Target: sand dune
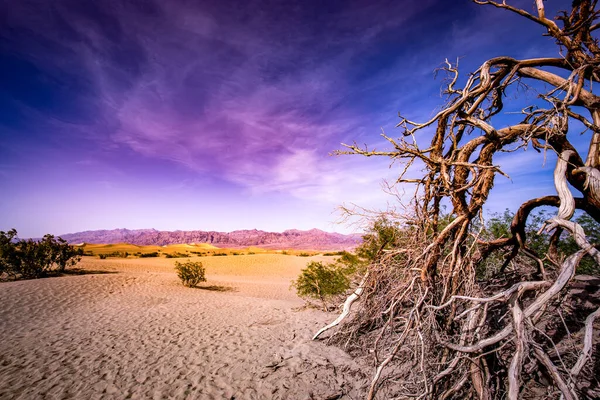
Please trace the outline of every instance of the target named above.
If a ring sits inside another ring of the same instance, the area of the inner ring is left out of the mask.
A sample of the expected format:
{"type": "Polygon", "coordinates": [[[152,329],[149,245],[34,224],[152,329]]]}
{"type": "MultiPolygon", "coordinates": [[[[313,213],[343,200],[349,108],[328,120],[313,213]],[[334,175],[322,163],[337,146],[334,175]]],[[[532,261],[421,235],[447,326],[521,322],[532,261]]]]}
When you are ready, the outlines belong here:
{"type": "Polygon", "coordinates": [[[312,334],[333,316],[316,310],[297,310],[303,304],[289,288],[290,281],[306,263],[306,258],[272,255],[202,258],[207,270],[209,290],[184,288],[173,271],[173,259],[147,259],[100,260],[87,258],[79,265],[86,269],[118,272],[111,274],[86,275],[2,283],[0,289],[0,399],[119,398],[160,399],[164,398],[215,399],[294,399],[359,398],[368,372],[342,351],[310,340],[312,334]]]}

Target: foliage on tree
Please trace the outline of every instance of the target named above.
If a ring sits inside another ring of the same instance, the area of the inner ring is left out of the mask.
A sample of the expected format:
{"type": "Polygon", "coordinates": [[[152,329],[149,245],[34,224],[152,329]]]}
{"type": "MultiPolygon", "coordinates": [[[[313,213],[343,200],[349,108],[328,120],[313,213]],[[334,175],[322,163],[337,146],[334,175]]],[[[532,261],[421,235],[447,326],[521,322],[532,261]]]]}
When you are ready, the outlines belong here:
{"type": "Polygon", "coordinates": [[[574,0],[572,8],[553,19],[547,18],[544,0],[536,0],[534,13],[511,5],[507,1],[473,0],[478,4],[511,11],[543,27],[561,49],[556,56],[521,60],[503,56],[487,60],[461,84],[458,66],[447,62],[443,69],[448,75],[445,104],[430,120],[421,123],[402,118],[400,122],[401,137],[396,139],[384,134],[392,149],[380,151],[352,145],[337,153],[387,157],[405,165],[397,182],[418,185],[411,207],[398,217],[398,226],[410,228],[410,233],[374,257],[356,290],[349,296],[339,318],[315,334],[316,338],[339,324],[337,338],[349,351],[371,355],[377,366],[366,398],[373,399],[378,392],[386,397],[510,399],[525,398],[600,398],[600,383],[593,369],[600,361],[595,349],[599,337],[594,334],[595,320],[600,314],[600,300],[591,296],[597,290],[588,278],[580,275],[584,254],[590,257],[586,272],[598,274],[600,253],[593,244],[599,232],[590,221],[600,222],[600,96],[596,95],[600,82],[600,46],[595,35],[600,26],[596,0],[574,0]],[[518,152],[524,148],[539,152],[539,166],[550,153],[556,156],[554,179],[557,194],[529,199],[517,209],[506,230],[504,226],[510,215],[488,225],[481,222],[485,204],[498,175],[506,175],[495,162],[499,153],[518,152]],[[521,88],[535,88],[540,97],[522,110],[521,121],[510,126],[498,126],[498,116],[514,98],[522,95],[521,88]],[[539,225],[540,235],[528,229],[527,217],[542,206],[554,210],[528,226],[539,225]],[[418,135],[432,133],[430,144],[422,146],[418,135]],[[577,289],[584,281],[589,286],[586,297],[577,289]],[[350,307],[360,299],[358,310],[351,315],[350,307]],[[415,178],[415,166],[424,167],[415,178]],[[402,383],[396,390],[392,386],[393,381],[402,383]],[[583,214],[573,219],[576,208],[583,214]]]}
{"type": "MultiPolygon", "coordinates": [[[[550,252],[552,236],[543,230],[544,224],[552,215],[546,210],[539,210],[530,214],[526,222],[524,230],[526,241],[525,245],[533,254],[542,255],[550,252]]],[[[495,214],[487,221],[480,237],[488,241],[505,239],[511,237],[511,223],[516,215],[507,209],[501,214],[495,214]]],[[[507,256],[506,251],[496,252],[500,254],[491,255],[480,265],[482,273],[489,277],[505,270],[510,262],[517,265],[532,264],[535,269],[533,258],[516,255],[514,260],[507,256]]],[[[588,242],[600,250],[600,224],[586,214],[581,214],[572,219],[579,225],[587,232],[588,242]]],[[[555,247],[553,257],[559,260],[564,260],[567,256],[576,252],[579,248],[572,235],[563,232],[555,247]]],[[[581,274],[600,274],[600,268],[589,254],[585,254],[577,267],[577,272],[581,274]]],[[[544,268],[553,268],[552,262],[548,259],[542,259],[544,268]]]]}
{"type": "Polygon", "coordinates": [[[175,262],[175,267],[178,276],[182,282],[184,286],[191,287],[195,287],[201,282],[206,282],[205,271],[202,262],[187,261],[183,263],[175,262]]]}
{"type": "Polygon", "coordinates": [[[13,229],[7,232],[0,231],[0,278],[16,279],[21,278],[26,279],[39,278],[58,273],[64,272],[66,268],[74,265],[80,260],[82,253],[82,249],[78,249],[68,244],[67,240],[47,234],[40,240],[26,239],[17,240],[17,231],[13,229]]]}
{"type": "Polygon", "coordinates": [[[401,238],[401,234],[404,233],[400,228],[399,223],[384,215],[380,215],[371,223],[368,229],[368,232],[362,236],[362,244],[356,248],[356,255],[361,259],[368,263],[376,259],[385,250],[392,248],[397,242],[401,238]]]}

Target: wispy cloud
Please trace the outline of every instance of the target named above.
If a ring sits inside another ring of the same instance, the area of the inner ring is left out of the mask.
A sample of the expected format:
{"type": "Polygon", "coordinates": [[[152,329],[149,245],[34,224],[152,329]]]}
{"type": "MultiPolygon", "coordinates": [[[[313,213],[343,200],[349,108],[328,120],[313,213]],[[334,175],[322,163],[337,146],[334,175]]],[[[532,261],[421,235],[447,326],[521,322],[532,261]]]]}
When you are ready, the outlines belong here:
{"type": "Polygon", "coordinates": [[[333,178],[327,153],[338,146],[341,138],[363,127],[366,120],[350,106],[338,107],[362,87],[369,88],[379,75],[388,74],[374,69],[374,75],[356,82],[352,64],[375,43],[380,35],[392,29],[402,33],[401,24],[432,2],[427,1],[402,7],[402,13],[390,19],[386,7],[364,3],[337,10],[328,18],[320,8],[286,7],[280,10],[257,3],[242,9],[194,5],[182,2],[161,3],[148,1],[142,9],[127,4],[109,3],[88,8],[69,1],[59,1],[47,6],[46,19],[40,20],[41,12],[27,13],[35,3],[22,2],[10,9],[9,21],[16,30],[31,30],[22,40],[32,42],[41,37],[51,45],[46,49],[36,48],[31,62],[44,68],[67,74],[75,81],[86,82],[78,92],[78,101],[89,109],[92,120],[73,128],[106,145],[125,146],[144,156],[180,163],[200,173],[216,174],[237,184],[247,186],[252,192],[283,191],[302,197],[309,191],[332,201],[331,187],[340,181],[333,178]],[[322,21],[310,22],[316,16],[322,21]]]}
{"type": "MultiPolygon", "coordinates": [[[[428,118],[443,101],[439,95],[440,81],[432,81],[433,70],[447,58],[461,57],[466,72],[491,54],[535,54],[536,48],[529,39],[540,32],[524,30],[510,15],[466,2],[424,1],[352,1],[343,3],[254,1],[244,3],[172,0],[82,2],[75,0],[0,0],[0,65],[10,78],[0,86],[0,127],[9,139],[4,146],[17,154],[7,159],[23,164],[38,157],[45,145],[56,159],[67,158],[60,150],[68,147],[73,169],[104,170],[95,177],[100,181],[118,181],[126,175],[121,169],[137,172],[137,165],[153,164],[179,183],[164,187],[179,188],[215,180],[240,188],[250,198],[282,193],[297,199],[331,205],[352,202],[368,206],[386,203],[379,187],[383,178],[393,182],[401,167],[388,168],[388,160],[364,160],[357,157],[329,157],[328,153],[353,140],[383,149],[390,146],[378,135],[382,126],[393,137],[398,110],[415,120],[428,118]],[[516,43],[507,33],[518,32],[523,41],[516,43]],[[190,173],[183,178],[181,168],[190,173]]],[[[506,158],[507,168],[516,170],[530,160],[528,154],[520,161],[506,158]]],[[[425,131],[419,140],[426,142],[429,134],[425,131]]]]}

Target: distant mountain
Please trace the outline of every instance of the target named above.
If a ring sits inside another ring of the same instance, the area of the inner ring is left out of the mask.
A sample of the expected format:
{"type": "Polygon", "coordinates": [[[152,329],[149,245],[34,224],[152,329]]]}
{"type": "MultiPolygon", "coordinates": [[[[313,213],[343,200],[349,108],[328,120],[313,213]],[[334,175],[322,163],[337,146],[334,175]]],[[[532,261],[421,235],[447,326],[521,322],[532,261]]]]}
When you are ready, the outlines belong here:
{"type": "Polygon", "coordinates": [[[60,236],[70,243],[91,243],[100,244],[127,243],[139,245],[161,245],[195,243],[208,243],[217,247],[240,248],[252,246],[261,248],[280,249],[340,250],[353,248],[362,242],[361,235],[355,234],[348,235],[326,232],[316,229],[306,231],[296,230],[288,230],[281,233],[260,231],[261,230],[239,230],[227,233],[211,231],[160,231],[153,229],[130,230],[126,229],[88,231],[62,235],[60,236]]]}

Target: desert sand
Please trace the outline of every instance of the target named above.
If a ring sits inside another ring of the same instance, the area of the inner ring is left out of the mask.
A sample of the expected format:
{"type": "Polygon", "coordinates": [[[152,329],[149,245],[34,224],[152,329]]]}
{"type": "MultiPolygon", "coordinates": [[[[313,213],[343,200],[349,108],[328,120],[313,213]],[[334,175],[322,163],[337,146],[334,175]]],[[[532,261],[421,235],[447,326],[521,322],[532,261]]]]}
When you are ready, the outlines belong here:
{"type": "Polygon", "coordinates": [[[269,254],[192,258],[204,262],[208,279],[203,290],[183,287],[173,269],[174,259],[99,259],[86,256],[78,266],[85,270],[113,272],[0,283],[0,399],[101,399],[105,398],[160,399],[317,399],[360,398],[371,371],[338,348],[310,340],[313,333],[336,316],[301,306],[305,303],[290,289],[290,282],[309,261],[322,259],[269,254]]]}

